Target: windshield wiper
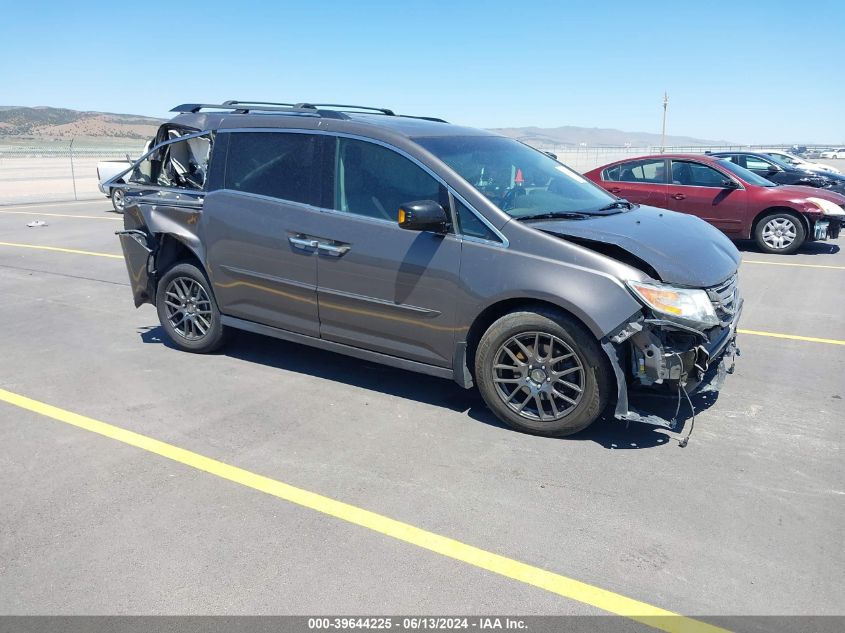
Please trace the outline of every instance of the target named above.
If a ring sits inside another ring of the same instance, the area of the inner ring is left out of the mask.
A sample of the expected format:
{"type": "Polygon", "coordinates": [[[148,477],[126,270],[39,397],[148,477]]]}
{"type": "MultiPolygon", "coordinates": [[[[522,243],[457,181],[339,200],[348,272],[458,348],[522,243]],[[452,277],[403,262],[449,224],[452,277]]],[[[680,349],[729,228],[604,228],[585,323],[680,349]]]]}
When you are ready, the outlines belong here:
{"type": "Polygon", "coordinates": [[[528,220],[557,219],[561,218],[572,219],[586,219],[590,217],[588,214],[577,212],[563,212],[559,211],[557,212],[547,212],[531,215],[517,217],[516,219],[521,221],[528,220]]]}
{"type": "Polygon", "coordinates": [[[632,209],[634,205],[629,201],[625,199],[620,198],[601,208],[597,210],[599,212],[612,210],[621,208],[632,209]]]}

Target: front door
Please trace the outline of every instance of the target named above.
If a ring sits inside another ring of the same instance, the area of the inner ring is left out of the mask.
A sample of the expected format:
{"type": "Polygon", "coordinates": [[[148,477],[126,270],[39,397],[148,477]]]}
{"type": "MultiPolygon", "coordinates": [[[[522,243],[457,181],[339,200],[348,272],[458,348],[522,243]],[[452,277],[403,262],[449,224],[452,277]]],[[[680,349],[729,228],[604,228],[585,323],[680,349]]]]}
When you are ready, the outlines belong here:
{"type": "Polygon", "coordinates": [[[377,144],[349,138],[333,139],[334,161],[332,191],[326,205],[334,208],[325,211],[318,250],[319,308],[322,338],[403,358],[445,367],[451,367],[455,332],[455,307],[459,284],[461,243],[452,233],[445,235],[404,230],[397,226],[398,207],[403,203],[422,200],[434,200],[449,208],[445,188],[423,168],[398,152],[377,144]]]}
{"type": "Polygon", "coordinates": [[[670,208],[677,211],[697,216],[712,224],[726,233],[734,234],[742,232],[746,207],[746,189],[725,187],[726,181],[735,182],[725,174],[709,166],[694,161],[672,160],[672,182],[669,186],[668,193],[670,208]]]}
{"type": "Polygon", "coordinates": [[[317,301],[317,236],[320,232],[321,213],[317,207],[317,187],[321,140],[317,135],[269,131],[244,131],[217,135],[228,147],[223,188],[208,194],[205,200],[200,229],[206,245],[206,258],[216,298],[222,314],[312,336],[319,336],[317,301]]]}

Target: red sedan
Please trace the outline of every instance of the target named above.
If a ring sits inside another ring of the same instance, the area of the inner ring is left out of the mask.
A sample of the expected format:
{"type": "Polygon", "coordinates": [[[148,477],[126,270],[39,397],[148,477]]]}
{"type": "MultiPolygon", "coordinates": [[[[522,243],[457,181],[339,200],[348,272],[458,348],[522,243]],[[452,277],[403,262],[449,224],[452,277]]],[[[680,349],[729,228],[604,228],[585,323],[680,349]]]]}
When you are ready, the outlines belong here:
{"type": "Polygon", "coordinates": [[[618,161],[587,172],[585,176],[611,193],[632,202],[695,215],[714,225],[733,239],[754,239],[762,250],[772,253],[792,253],[807,241],[837,238],[845,215],[845,196],[816,188],[799,186],[777,185],[727,160],[704,155],[662,154],[618,161]]]}

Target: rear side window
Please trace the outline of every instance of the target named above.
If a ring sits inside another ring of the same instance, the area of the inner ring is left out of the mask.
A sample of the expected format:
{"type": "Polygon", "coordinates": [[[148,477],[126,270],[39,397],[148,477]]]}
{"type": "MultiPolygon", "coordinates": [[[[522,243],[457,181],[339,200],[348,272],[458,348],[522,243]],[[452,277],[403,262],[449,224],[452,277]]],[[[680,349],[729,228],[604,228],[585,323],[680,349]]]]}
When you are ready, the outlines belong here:
{"type": "Polygon", "coordinates": [[[607,181],[636,182],[653,183],[665,184],[665,161],[661,159],[649,160],[633,161],[617,165],[604,171],[603,179],[607,181]]]}
{"type": "Polygon", "coordinates": [[[698,163],[687,161],[672,161],[672,174],[673,184],[690,186],[711,187],[717,187],[721,188],[728,178],[720,172],[708,166],[698,163]]]}
{"type": "Polygon", "coordinates": [[[318,153],[319,144],[317,135],[308,134],[263,132],[233,132],[230,137],[225,171],[224,188],[262,195],[284,200],[309,204],[317,204],[315,183],[317,179],[318,153]]]}
{"type": "Polygon", "coordinates": [[[765,171],[769,169],[771,164],[763,159],[751,156],[745,156],[745,168],[752,170],[761,170],[765,171]]]}
{"type": "Polygon", "coordinates": [[[419,166],[397,152],[377,144],[346,138],[338,138],[335,165],[335,176],[334,209],[368,217],[397,221],[399,207],[405,203],[424,200],[434,200],[448,210],[448,200],[445,188],[434,178],[419,166]]]}

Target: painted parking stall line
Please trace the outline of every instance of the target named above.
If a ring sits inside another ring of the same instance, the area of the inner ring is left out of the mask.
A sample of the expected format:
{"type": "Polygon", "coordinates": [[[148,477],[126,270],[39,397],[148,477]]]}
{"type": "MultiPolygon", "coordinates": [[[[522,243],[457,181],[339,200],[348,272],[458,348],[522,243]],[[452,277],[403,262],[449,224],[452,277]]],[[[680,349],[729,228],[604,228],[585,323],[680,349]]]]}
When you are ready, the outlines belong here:
{"type": "Polygon", "coordinates": [[[514,560],[364,509],[248,471],[156,439],[5,390],[0,388],[0,401],[82,429],[295,504],[496,574],[641,623],[669,633],[726,633],[725,629],[666,610],[547,570],[514,560]]]}
{"type": "Polygon", "coordinates": [[[63,218],[84,219],[106,220],[113,221],[122,221],[122,216],[110,216],[104,215],[100,216],[84,215],[71,214],[53,213],[41,212],[37,211],[7,210],[0,208],[0,214],[7,215],[16,215],[39,216],[63,218]]]}
{"type": "Polygon", "coordinates": [[[845,346],[845,340],[821,338],[771,332],[745,329],[738,329],[737,333],[749,335],[800,341],[833,345],[845,346]]]}
{"type": "Polygon", "coordinates": [[[122,255],[91,251],[39,245],[7,242],[0,242],[0,246],[16,248],[30,249],[83,255],[119,259],[123,259],[122,255]]]}
{"type": "Polygon", "coordinates": [[[845,266],[828,265],[818,264],[811,264],[788,262],[776,262],[761,260],[742,260],[742,264],[767,265],[789,267],[811,268],[822,269],[845,270],[845,266]]]}

